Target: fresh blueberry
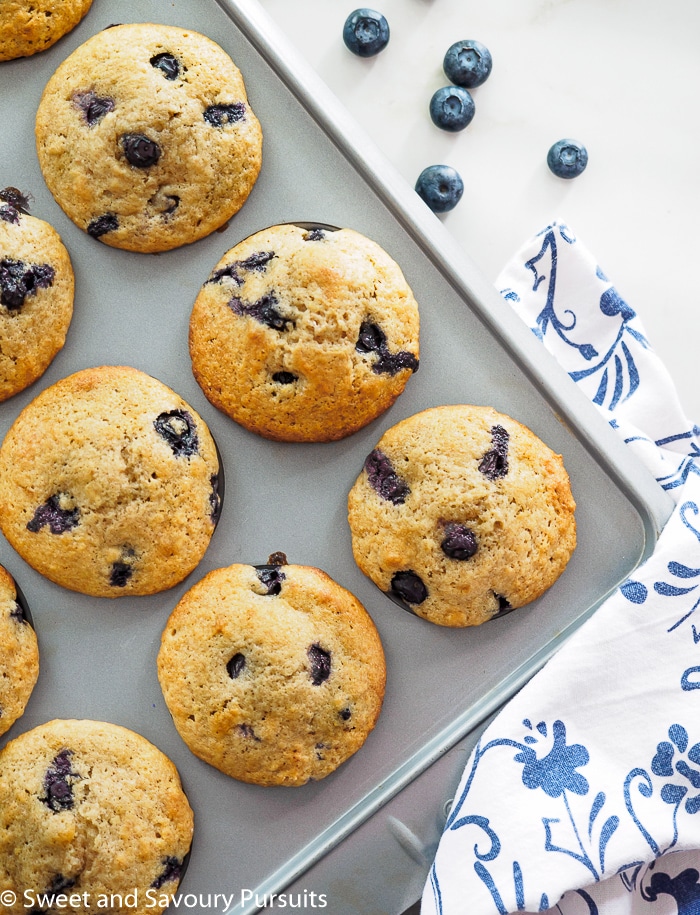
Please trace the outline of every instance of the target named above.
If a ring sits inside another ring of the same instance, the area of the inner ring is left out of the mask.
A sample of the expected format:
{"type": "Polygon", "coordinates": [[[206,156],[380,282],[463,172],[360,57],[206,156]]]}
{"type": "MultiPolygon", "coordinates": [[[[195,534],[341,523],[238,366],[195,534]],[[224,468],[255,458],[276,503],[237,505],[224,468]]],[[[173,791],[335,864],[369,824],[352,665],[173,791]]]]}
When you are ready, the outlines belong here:
{"type": "Polygon", "coordinates": [[[488,49],[480,42],[473,40],[457,41],[449,47],[444,57],[443,66],[445,74],[449,80],[459,86],[470,88],[476,87],[484,83],[491,73],[492,65],[492,57],[488,49]]]}
{"type": "Polygon", "coordinates": [[[238,652],[229,660],[226,666],[230,679],[235,679],[239,677],[246,665],[246,661],[245,657],[242,653],[238,652]]]}
{"type": "Polygon", "coordinates": [[[462,130],[470,124],[475,114],[475,105],[472,97],[468,90],[459,86],[448,86],[438,89],[432,96],[429,108],[431,118],[434,124],[441,129],[452,132],[457,132],[462,130]]]}
{"type": "Polygon", "coordinates": [[[133,166],[137,168],[147,168],[157,163],[161,155],[161,151],[159,145],[153,140],[142,134],[124,134],[120,139],[127,161],[133,166]]]}
{"type": "Polygon", "coordinates": [[[423,170],[416,181],[415,190],[432,211],[436,213],[443,213],[452,210],[459,202],[463,195],[464,185],[461,177],[455,169],[446,165],[432,165],[423,170]]]}
{"type": "Polygon", "coordinates": [[[228,124],[234,123],[244,119],[246,110],[244,102],[238,102],[231,104],[217,104],[208,106],[204,112],[204,119],[212,126],[220,128],[228,124]]]}
{"type": "Polygon", "coordinates": [[[167,80],[174,81],[180,74],[180,64],[176,57],[169,53],[165,52],[153,56],[149,61],[152,66],[160,71],[167,80]]]}
{"type": "Polygon", "coordinates": [[[114,109],[115,103],[113,99],[107,96],[101,97],[96,95],[94,91],[89,90],[79,92],[75,92],[72,97],[72,103],[81,112],[88,127],[92,127],[96,124],[108,113],[114,109]]]}
{"type": "Polygon", "coordinates": [[[33,533],[38,533],[42,527],[47,526],[52,534],[60,534],[72,529],[78,525],[80,517],[79,509],[72,505],[72,498],[63,494],[56,494],[49,497],[46,501],[36,509],[33,517],[26,525],[27,529],[33,533]]]}
{"type": "Polygon", "coordinates": [[[307,648],[307,655],[311,664],[311,676],[313,685],[319,685],[329,678],[331,670],[331,653],[316,643],[307,648]]]}
{"type": "Polygon", "coordinates": [[[396,505],[403,504],[410,493],[410,486],[395,471],[389,458],[378,449],[374,449],[365,460],[364,467],[370,485],[380,497],[396,505]]]}
{"type": "Polygon", "coordinates": [[[420,604],[425,601],[428,595],[428,591],[426,586],[418,574],[411,570],[396,572],[391,581],[391,592],[397,597],[410,604],[420,604]]]}
{"type": "Polygon", "coordinates": [[[72,769],[71,761],[72,751],[68,749],[64,749],[55,756],[52,764],[47,770],[43,782],[46,795],[39,799],[54,813],[72,808],[74,804],[72,785],[82,777],[72,769]]]}
{"type": "Polygon", "coordinates": [[[168,444],[176,457],[184,456],[188,457],[197,453],[199,444],[196,426],[193,418],[188,411],[176,409],[171,411],[162,413],[155,419],[153,424],[156,431],[168,444]]]}
{"type": "Polygon", "coordinates": [[[374,56],[383,50],[389,42],[390,32],[387,20],[381,13],[368,8],[359,8],[352,12],[346,19],[343,30],[343,39],[346,46],[351,52],[361,57],[369,57],[374,56]]]}
{"type": "Polygon", "coordinates": [[[588,153],[584,145],[574,139],[562,139],[552,145],[547,154],[547,164],[552,173],[558,177],[568,179],[576,177],[584,171],[588,162],[588,153]]]}
{"type": "Polygon", "coordinates": [[[441,548],[445,555],[452,559],[461,560],[466,560],[474,556],[477,551],[477,541],[475,535],[469,528],[464,525],[453,522],[448,522],[445,526],[443,539],[441,543],[441,548]]]}
{"type": "Polygon", "coordinates": [[[483,456],[478,468],[489,480],[494,481],[507,475],[509,467],[508,462],[509,432],[501,425],[494,425],[491,430],[492,440],[492,447],[483,456]]]}
{"type": "Polygon", "coordinates": [[[94,238],[98,238],[105,234],[115,230],[119,227],[118,217],[112,213],[107,213],[93,219],[89,224],[87,228],[87,233],[94,238]]]}

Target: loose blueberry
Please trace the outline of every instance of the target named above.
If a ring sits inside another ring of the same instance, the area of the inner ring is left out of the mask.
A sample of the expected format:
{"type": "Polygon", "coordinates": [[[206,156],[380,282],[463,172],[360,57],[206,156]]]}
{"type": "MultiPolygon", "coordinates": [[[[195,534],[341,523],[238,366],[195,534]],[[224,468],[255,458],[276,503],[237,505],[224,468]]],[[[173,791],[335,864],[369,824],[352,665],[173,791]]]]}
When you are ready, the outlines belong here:
{"type": "Polygon", "coordinates": [[[150,65],[161,71],[165,78],[171,81],[177,79],[180,74],[180,64],[176,57],[169,53],[165,52],[156,55],[149,59],[150,65]]]}
{"type": "Polygon", "coordinates": [[[127,583],[133,574],[136,557],[135,551],[130,547],[123,547],[121,558],[113,563],[111,567],[109,580],[111,585],[115,587],[125,587],[127,583]]]}
{"type": "Polygon", "coordinates": [[[489,480],[494,481],[507,475],[509,467],[508,458],[509,434],[506,429],[499,425],[494,425],[491,430],[492,440],[492,448],[484,454],[478,468],[489,480]]]}
{"type": "Polygon", "coordinates": [[[449,165],[430,165],[420,173],[414,188],[418,194],[434,213],[443,213],[452,210],[459,202],[463,195],[464,185],[461,177],[457,171],[449,165]]]}
{"type": "Polygon", "coordinates": [[[390,36],[389,24],[383,14],[368,8],[359,8],[352,12],[345,21],[343,31],[343,39],[346,46],[352,53],[364,58],[374,56],[379,53],[387,46],[390,36]]]}
{"type": "Polygon", "coordinates": [[[434,124],[441,129],[452,132],[457,132],[462,130],[470,124],[475,114],[475,105],[472,97],[468,90],[459,86],[449,86],[438,89],[432,96],[429,107],[430,115],[434,124]]]}
{"type": "Polygon", "coordinates": [[[209,498],[209,503],[211,507],[210,519],[215,526],[219,521],[222,509],[223,499],[223,476],[218,473],[211,475],[210,479],[211,491],[209,498]]]}
{"type": "Polygon", "coordinates": [[[55,494],[48,498],[46,502],[41,505],[36,509],[33,518],[25,525],[31,533],[38,533],[42,527],[47,526],[52,534],[61,534],[77,526],[80,518],[80,511],[73,503],[72,497],[63,494],[55,494]]]}
{"type": "Polygon", "coordinates": [[[284,317],[277,307],[278,301],[273,291],[264,295],[256,301],[251,303],[234,296],[227,303],[234,313],[242,316],[246,315],[251,317],[270,328],[275,330],[282,331],[286,330],[289,325],[294,326],[293,320],[284,317]]]}
{"type": "Polygon", "coordinates": [[[183,862],[173,856],[168,856],[162,860],[163,871],[155,878],[151,885],[152,888],[159,889],[167,882],[181,879],[183,867],[183,862]]]}
{"type": "Polygon", "coordinates": [[[428,591],[426,586],[420,577],[412,570],[397,572],[391,580],[391,592],[400,599],[410,604],[421,604],[428,597],[428,591]]]}
{"type": "Polygon", "coordinates": [[[466,526],[452,522],[448,522],[445,526],[444,538],[441,543],[441,549],[448,557],[457,560],[466,560],[474,556],[477,551],[477,541],[473,532],[466,526]]]}
{"type": "Polygon", "coordinates": [[[584,145],[575,140],[569,139],[562,139],[551,146],[547,155],[547,164],[552,173],[558,177],[568,179],[576,177],[584,171],[588,162],[588,152],[584,145]]]}
{"type": "Polygon", "coordinates": [[[266,595],[275,596],[281,592],[282,584],[286,577],[284,573],[278,565],[269,564],[269,565],[260,566],[256,567],[256,573],[259,580],[266,589],[266,595]]]}
{"type": "Polygon", "coordinates": [[[212,126],[219,128],[229,124],[237,122],[244,119],[246,108],[244,102],[238,102],[231,104],[216,104],[207,107],[204,112],[204,119],[212,126]]]}
{"type": "Polygon", "coordinates": [[[318,686],[329,678],[331,670],[331,653],[323,648],[316,642],[307,649],[307,655],[311,664],[311,671],[310,673],[313,685],[318,686]]]}
{"type": "Polygon", "coordinates": [[[43,784],[46,795],[39,799],[53,812],[70,809],[74,806],[73,791],[73,784],[81,778],[80,774],[74,771],[71,764],[72,751],[64,748],[54,759],[52,765],[48,769],[44,777],[43,784]]]}
{"type": "Polygon", "coordinates": [[[19,310],[24,303],[27,296],[35,294],[39,288],[48,288],[52,286],[55,278],[55,270],[47,264],[26,264],[21,261],[7,258],[0,261],[0,302],[11,310],[19,310]]]}
{"type": "Polygon", "coordinates": [[[284,371],[280,371],[272,374],[272,379],[279,384],[286,385],[293,384],[297,380],[297,376],[290,372],[284,371]]]}
{"type": "Polygon", "coordinates": [[[188,457],[198,453],[198,437],[194,419],[188,411],[177,409],[160,414],[153,423],[156,432],[168,443],[176,457],[184,456],[188,457]]]}
{"type": "Polygon", "coordinates": [[[226,668],[230,678],[235,679],[239,677],[246,665],[246,661],[245,657],[242,653],[238,652],[227,663],[226,668]]]}
{"type": "Polygon", "coordinates": [[[264,272],[270,260],[276,256],[274,251],[261,251],[253,254],[241,261],[236,261],[221,268],[212,273],[206,283],[213,283],[220,282],[222,279],[229,278],[238,286],[243,285],[244,279],[240,274],[240,271],[254,271],[260,273],[264,272]]]}
{"type": "Polygon", "coordinates": [[[372,371],[377,374],[389,374],[394,375],[404,369],[409,369],[413,372],[417,371],[419,363],[415,355],[407,351],[400,351],[396,353],[390,353],[385,334],[379,326],[367,320],[362,322],[355,348],[360,353],[376,353],[379,357],[372,366],[372,371]]]}
{"type": "Polygon", "coordinates": [[[120,139],[127,161],[133,166],[137,168],[147,168],[157,163],[161,155],[161,151],[159,145],[153,140],[142,134],[123,134],[120,139]]]}
{"type": "Polygon", "coordinates": [[[472,88],[479,86],[489,77],[492,69],[492,57],[490,51],[480,42],[473,40],[465,40],[456,42],[448,48],[443,61],[443,67],[445,74],[450,81],[461,87],[472,88]]]}
{"type": "Polygon", "coordinates": [[[25,215],[29,215],[29,206],[30,196],[24,194],[15,187],[10,186],[0,189],[0,199],[8,204],[18,212],[25,215]]]}
{"type": "Polygon", "coordinates": [[[365,460],[364,467],[370,485],[380,497],[396,505],[404,503],[411,490],[407,483],[395,471],[391,462],[387,456],[378,449],[374,449],[365,460]]]}
{"type": "Polygon", "coordinates": [[[106,96],[102,97],[98,96],[90,90],[79,92],[75,92],[72,97],[72,103],[82,114],[85,121],[90,128],[96,125],[104,116],[115,108],[115,101],[110,97],[106,96]]]}
{"type": "Polygon", "coordinates": [[[87,228],[87,233],[94,238],[98,238],[105,234],[115,230],[119,227],[118,217],[112,213],[107,213],[93,219],[89,224],[87,228]]]}

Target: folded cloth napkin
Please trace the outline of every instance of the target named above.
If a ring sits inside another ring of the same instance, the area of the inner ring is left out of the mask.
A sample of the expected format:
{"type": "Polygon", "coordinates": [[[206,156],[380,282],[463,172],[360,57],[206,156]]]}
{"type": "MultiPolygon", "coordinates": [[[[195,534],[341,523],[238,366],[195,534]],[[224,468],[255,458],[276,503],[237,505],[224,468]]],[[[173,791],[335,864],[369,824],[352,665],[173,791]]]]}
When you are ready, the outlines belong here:
{"type": "Polygon", "coordinates": [[[675,508],[657,542],[653,555],[633,573],[487,727],[472,753],[457,790],[423,894],[421,915],[489,915],[497,913],[554,911],[567,915],[692,915],[700,915],[700,439],[700,430],[686,419],[668,372],[650,347],[638,318],[567,224],[557,220],[528,242],[498,278],[498,289],[675,500],[675,508]]]}

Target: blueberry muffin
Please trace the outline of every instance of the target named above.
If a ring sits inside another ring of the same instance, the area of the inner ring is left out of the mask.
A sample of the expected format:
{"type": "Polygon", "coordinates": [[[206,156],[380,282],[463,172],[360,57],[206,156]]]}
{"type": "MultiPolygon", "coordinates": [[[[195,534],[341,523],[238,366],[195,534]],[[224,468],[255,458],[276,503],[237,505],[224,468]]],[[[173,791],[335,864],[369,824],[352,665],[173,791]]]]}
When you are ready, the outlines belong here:
{"type": "Polygon", "coordinates": [[[81,229],[108,245],[139,252],[165,251],[201,238],[222,226],[242,207],[254,185],[261,167],[262,131],[249,103],[241,73],[223,48],[199,33],[178,27],[143,23],[113,26],[88,39],[61,64],[44,89],[36,117],[36,139],[39,162],[47,184],[60,206],[81,229]]]}
{"type": "Polygon", "coordinates": [[[86,720],[53,720],[15,738],[0,753],[0,896],[4,915],[16,915],[30,911],[65,911],[76,914],[103,911],[110,896],[109,912],[113,915],[128,915],[164,910],[178,888],[193,836],[193,815],[175,766],[161,751],[139,734],[115,724],[86,720]]]}
{"type": "Polygon", "coordinates": [[[261,785],[297,786],[327,776],[361,747],[378,719],[383,699],[386,675],[383,649],[373,621],[356,598],[317,568],[286,564],[284,554],[273,554],[267,564],[257,567],[239,564],[211,572],[182,597],[164,628],[158,660],[158,674],[163,693],[178,732],[194,754],[233,778],[261,785]]]}
{"type": "Polygon", "coordinates": [[[4,567],[0,566],[0,735],[5,733],[23,713],[38,678],[39,668],[39,656],[37,638],[13,579],[4,567]]]}
{"type": "Polygon", "coordinates": [[[64,344],[73,314],[74,292],[74,276],[70,257],[58,234],[48,223],[27,214],[26,198],[14,188],[0,189],[0,402],[27,387],[43,374],[64,344]]]}
{"type": "Polygon", "coordinates": [[[114,597],[155,593],[169,588],[184,579],[200,561],[212,537],[221,506],[220,468],[216,447],[206,424],[184,400],[161,382],[131,367],[105,366],[79,371],[46,389],[19,413],[0,448],[0,527],[11,544],[31,566],[58,585],[93,596],[114,597]]]}
{"type": "Polygon", "coordinates": [[[398,265],[377,243],[352,230],[278,224],[246,239],[225,254],[204,284],[194,304],[190,322],[190,350],[194,375],[210,402],[250,431],[271,439],[300,442],[337,440],[353,433],[380,415],[394,402],[419,364],[419,319],[417,303],[398,265]]]}
{"type": "Polygon", "coordinates": [[[575,504],[562,459],[525,426],[487,406],[458,405],[433,407],[408,418],[388,430],[368,456],[348,498],[348,514],[354,558],[363,572],[402,606],[429,621],[443,626],[460,627],[477,625],[507,611],[529,603],[545,592],[563,572],[576,545],[575,504]]]}
{"type": "Polygon", "coordinates": [[[0,5],[0,62],[29,56],[47,49],[75,27],[87,13],[92,4],[92,0],[1,0],[0,5]]]}

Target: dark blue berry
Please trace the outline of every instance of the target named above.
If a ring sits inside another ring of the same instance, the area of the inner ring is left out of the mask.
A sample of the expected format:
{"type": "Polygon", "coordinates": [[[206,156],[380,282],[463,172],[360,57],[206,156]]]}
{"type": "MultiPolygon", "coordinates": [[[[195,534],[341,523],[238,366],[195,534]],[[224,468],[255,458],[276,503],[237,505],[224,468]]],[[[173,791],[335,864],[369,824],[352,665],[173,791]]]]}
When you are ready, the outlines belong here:
{"type": "Polygon", "coordinates": [[[54,812],[71,809],[74,804],[72,785],[82,777],[72,769],[71,761],[72,751],[64,748],[54,759],[44,777],[43,784],[46,795],[40,799],[48,808],[54,812]]]}
{"type": "Polygon", "coordinates": [[[284,573],[278,565],[270,564],[256,567],[256,573],[259,580],[266,589],[266,595],[275,596],[281,592],[282,584],[286,577],[284,573]]]}
{"type": "Polygon", "coordinates": [[[134,571],[134,566],[136,559],[136,552],[130,547],[123,547],[121,558],[112,563],[110,574],[110,585],[117,587],[125,587],[127,583],[132,576],[134,571]]]}
{"type": "Polygon", "coordinates": [[[13,206],[9,204],[2,204],[0,207],[0,219],[5,222],[18,225],[20,221],[20,212],[13,206]]]}
{"type": "Polygon", "coordinates": [[[27,264],[21,261],[7,258],[0,261],[0,302],[11,310],[18,310],[23,306],[26,296],[35,294],[38,288],[49,288],[54,283],[55,273],[53,268],[47,264],[27,264]]]}
{"type": "Polygon", "coordinates": [[[489,77],[492,67],[492,57],[489,50],[480,42],[473,40],[457,41],[449,47],[444,57],[443,66],[445,74],[450,81],[461,87],[472,88],[479,86],[489,77]]]}
{"type": "Polygon", "coordinates": [[[478,468],[489,480],[494,481],[507,475],[508,471],[508,457],[509,435],[506,429],[499,425],[494,425],[491,430],[492,440],[492,448],[484,454],[478,468]]]}
{"type": "Polygon", "coordinates": [[[469,528],[464,525],[452,522],[448,522],[445,526],[443,539],[441,543],[441,550],[450,558],[458,560],[466,560],[474,556],[477,551],[477,541],[475,535],[469,528]]]}
{"type": "Polygon", "coordinates": [[[234,262],[214,271],[207,281],[207,283],[216,283],[227,278],[232,280],[237,287],[243,285],[244,279],[241,275],[241,271],[252,271],[260,273],[264,272],[270,260],[276,256],[273,251],[261,251],[253,254],[243,260],[234,262]]]}
{"type": "Polygon", "coordinates": [[[382,14],[374,10],[366,8],[359,8],[352,12],[346,19],[343,30],[343,39],[346,46],[352,53],[364,58],[374,56],[383,50],[389,42],[390,34],[388,22],[382,14]]]}
{"type": "Polygon", "coordinates": [[[380,357],[372,364],[372,371],[377,374],[389,374],[394,375],[404,369],[409,369],[414,372],[418,369],[419,363],[415,355],[407,351],[400,351],[396,353],[391,353],[388,348],[386,336],[379,326],[369,321],[364,321],[361,325],[356,346],[357,351],[363,353],[375,352],[380,357]]]}
{"type": "Polygon", "coordinates": [[[73,93],[72,100],[73,104],[82,114],[85,121],[90,128],[101,121],[104,116],[115,108],[115,102],[111,97],[105,96],[101,97],[96,95],[92,90],[73,93]]]}
{"type": "Polygon", "coordinates": [[[303,236],[303,240],[308,241],[320,241],[326,238],[326,232],[323,228],[319,227],[315,227],[307,231],[303,236]]]}
{"type": "Polygon", "coordinates": [[[176,409],[160,414],[154,421],[154,427],[159,435],[166,440],[176,457],[184,456],[188,457],[197,453],[199,444],[196,426],[193,418],[188,411],[176,409]]]}
{"type": "Polygon", "coordinates": [[[222,509],[224,487],[223,478],[223,474],[217,473],[210,476],[211,492],[209,498],[209,503],[211,507],[211,511],[210,515],[212,523],[216,525],[219,521],[222,509]]]}
{"type": "Polygon", "coordinates": [[[161,155],[161,151],[159,145],[153,140],[142,134],[125,134],[121,136],[120,140],[127,161],[133,166],[137,168],[147,168],[157,163],[161,155]]]}
{"type": "Polygon", "coordinates": [[[255,733],[253,728],[248,724],[244,723],[237,726],[236,731],[243,737],[247,739],[252,739],[258,742],[262,739],[258,737],[255,733]]]}
{"type": "Polygon", "coordinates": [[[416,181],[415,190],[432,211],[436,213],[442,213],[452,210],[459,202],[463,195],[464,185],[461,177],[455,169],[446,165],[432,165],[423,170],[416,181]]]}
{"type": "Polygon", "coordinates": [[[58,894],[76,885],[76,878],[67,878],[63,875],[59,873],[54,876],[50,884],[47,888],[47,894],[58,894]]]}
{"type": "Polygon", "coordinates": [[[10,610],[10,617],[18,623],[23,625],[27,624],[33,627],[33,621],[29,606],[25,596],[19,587],[15,584],[16,597],[10,610]]]}
{"type": "Polygon", "coordinates": [[[89,224],[87,228],[87,233],[94,238],[99,238],[101,236],[117,229],[119,225],[117,215],[109,212],[93,219],[89,224]]]}
{"type": "Polygon", "coordinates": [[[239,677],[246,665],[246,660],[244,655],[239,652],[234,655],[227,663],[226,667],[230,678],[235,679],[239,677]]]}
{"type": "Polygon", "coordinates": [[[410,604],[420,604],[425,601],[428,596],[428,591],[426,586],[418,574],[411,570],[407,570],[396,573],[391,580],[391,592],[400,599],[410,604]]]}
{"type": "Polygon", "coordinates": [[[159,889],[167,882],[181,879],[183,868],[183,862],[173,856],[169,856],[163,859],[162,864],[163,868],[161,872],[154,880],[151,885],[152,888],[159,889]]]}
{"type": "Polygon", "coordinates": [[[588,162],[588,154],[585,146],[577,141],[570,139],[562,139],[551,146],[547,155],[547,163],[552,173],[558,177],[568,179],[576,177],[584,171],[588,162]]]}
{"type": "Polygon", "coordinates": [[[27,529],[34,533],[39,532],[43,526],[47,526],[52,534],[61,534],[77,526],[80,518],[80,513],[77,507],[69,508],[61,507],[62,494],[56,494],[48,498],[46,502],[41,505],[36,509],[33,517],[27,524],[27,529]]]}
{"type": "Polygon", "coordinates": [[[493,619],[506,615],[514,609],[511,605],[507,598],[494,592],[494,596],[498,603],[498,608],[495,614],[490,618],[493,619]]]}
{"type": "Polygon", "coordinates": [[[453,132],[461,131],[471,123],[475,113],[475,105],[472,97],[468,90],[459,86],[449,86],[438,89],[432,96],[429,107],[430,115],[434,124],[441,129],[453,132]]]}
{"type": "Polygon", "coordinates": [[[256,301],[251,303],[234,296],[227,303],[234,313],[241,316],[246,315],[251,317],[270,328],[275,330],[282,331],[286,330],[289,325],[294,326],[294,322],[289,318],[284,317],[277,307],[278,301],[273,291],[264,295],[256,301]]]}
{"type": "Polygon", "coordinates": [[[387,456],[378,449],[374,449],[367,457],[364,463],[364,467],[370,485],[380,497],[396,505],[404,503],[411,490],[407,483],[395,471],[391,462],[387,456]]]}
{"type": "Polygon", "coordinates": [[[29,211],[29,204],[30,196],[24,194],[15,187],[9,186],[0,190],[0,199],[21,214],[28,215],[29,211]]]}
{"type": "Polygon", "coordinates": [[[344,721],[348,721],[351,717],[352,713],[349,707],[345,707],[339,711],[339,717],[344,721]]]}
{"type": "Polygon", "coordinates": [[[169,53],[165,52],[153,56],[149,61],[152,66],[160,71],[167,80],[174,81],[180,74],[180,64],[176,57],[169,53]]]}
{"type": "Polygon", "coordinates": [[[274,381],[280,384],[286,385],[293,384],[297,380],[297,376],[290,372],[284,371],[281,371],[273,373],[272,377],[274,381]]]}
{"type": "Polygon", "coordinates": [[[311,664],[311,677],[313,685],[319,685],[328,679],[331,671],[331,653],[323,648],[316,642],[307,649],[307,655],[311,664]]]}
{"type": "Polygon", "coordinates": [[[212,126],[219,128],[232,123],[238,122],[244,118],[246,109],[244,102],[238,102],[231,104],[216,104],[207,107],[204,112],[204,119],[212,126]]]}

